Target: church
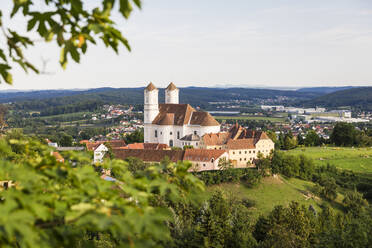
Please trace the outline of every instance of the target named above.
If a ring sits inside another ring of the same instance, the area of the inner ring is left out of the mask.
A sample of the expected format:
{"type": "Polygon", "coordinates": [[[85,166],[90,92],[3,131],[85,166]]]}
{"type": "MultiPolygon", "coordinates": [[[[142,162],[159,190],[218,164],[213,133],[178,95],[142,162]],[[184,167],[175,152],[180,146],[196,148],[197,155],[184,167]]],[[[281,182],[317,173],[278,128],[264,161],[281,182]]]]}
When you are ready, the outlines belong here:
{"type": "Polygon", "coordinates": [[[195,147],[199,147],[199,142],[202,136],[207,133],[216,133],[220,132],[220,125],[208,112],[198,111],[196,110],[188,104],[179,104],[179,89],[171,82],[165,90],[165,103],[158,103],[158,89],[151,83],[144,89],[144,143],[157,143],[166,144],[172,147],[182,147],[185,145],[192,145],[195,147]],[[193,141],[187,142],[191,137],[193,141]]]}

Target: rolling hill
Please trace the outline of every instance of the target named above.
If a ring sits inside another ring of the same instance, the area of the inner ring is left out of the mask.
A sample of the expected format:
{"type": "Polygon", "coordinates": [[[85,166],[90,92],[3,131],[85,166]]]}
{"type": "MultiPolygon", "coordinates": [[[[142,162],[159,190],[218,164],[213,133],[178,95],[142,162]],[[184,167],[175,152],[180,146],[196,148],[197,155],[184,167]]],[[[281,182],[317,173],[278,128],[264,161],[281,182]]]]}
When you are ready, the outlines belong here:
{"type": "MultiPolygon", "coordinates": [[[[143,87],[139,88],[101,88],[78,91],[69,90],[63,91],[42,91],[28,92],[0,93],[0,102],[16,102],[22,105],[22,108],[30,110],[37,110],[70,104],[76,104],[88,101],[96,101],[102,104],[143,104],[143,87]]],[[[224,89],[220,88],[194,87],[188,87],[186,88],[180,88],[180,103],[188,103],[194,106],[200,106],[206,110],[209,106],[209,102],[216,102],[236,100],[246,100],[259,103],[259,100],[283,98],[284,103],[293,103],[301,100],[303,101],[312,99],[322,94],[311,92],[306,92],[288,91],[264,89],[238,88],[228,88],[224,89]]],[[[164,102],[164,90],[159,90],[159,102],[164,102]]]]}
{"type": "Polygon", "coordinates": [[[306,101],[303,105],[308,106],[321,106],[329,108],[335,108],[348,106],[355,110],[372,111],[372,87],[362,87],[358,88],[354,88],[338,91],[332,93],[317,97],[311,100],[306,101]]]}

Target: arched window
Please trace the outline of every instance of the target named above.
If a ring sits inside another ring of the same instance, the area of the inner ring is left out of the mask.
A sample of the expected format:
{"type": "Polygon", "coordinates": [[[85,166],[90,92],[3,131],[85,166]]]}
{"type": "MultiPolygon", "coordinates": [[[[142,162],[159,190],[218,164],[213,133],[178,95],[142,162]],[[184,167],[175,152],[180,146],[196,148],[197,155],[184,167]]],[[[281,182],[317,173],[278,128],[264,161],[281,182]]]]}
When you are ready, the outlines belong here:
{"type": "Polygon", "coordinates": [[[155,131],[155,138],[159,137],[158,136],[158,133],[156,129],[155,131]]]}
{"type": "Polygon", "coordinates": [[[169,146],[172,147],[173,147],[173,140],[169,140],[169,146]]]}
{"type": "Polygon", "coordinates": [[[214,158],[212,158],[211,160],[212,164],[214,162],[214,158]]]}

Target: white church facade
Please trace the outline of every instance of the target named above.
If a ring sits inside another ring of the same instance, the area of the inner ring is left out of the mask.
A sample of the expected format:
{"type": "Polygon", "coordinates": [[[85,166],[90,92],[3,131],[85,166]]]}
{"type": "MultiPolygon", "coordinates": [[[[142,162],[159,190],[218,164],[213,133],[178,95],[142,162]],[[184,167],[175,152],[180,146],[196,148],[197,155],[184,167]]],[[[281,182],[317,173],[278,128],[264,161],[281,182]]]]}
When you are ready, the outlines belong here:
{"type": "Polygon", "coordinates": [[[201,137],[207,133],[216,133],[220,132],[220,125],[208,112],[198,111],[196,110],[188,104],[179,104],[179,89],[171,82],[165,90],[165,103],[158,103],[158,89],[151,83],[144,89],[144,143],[157,143],[166,144],[170,146],[183,147],[185,144],[185,136],[189,137],[191,134],[193,137],[193,143],[194,147],[198,147],[198,142],[194,137],[201,137]]]}

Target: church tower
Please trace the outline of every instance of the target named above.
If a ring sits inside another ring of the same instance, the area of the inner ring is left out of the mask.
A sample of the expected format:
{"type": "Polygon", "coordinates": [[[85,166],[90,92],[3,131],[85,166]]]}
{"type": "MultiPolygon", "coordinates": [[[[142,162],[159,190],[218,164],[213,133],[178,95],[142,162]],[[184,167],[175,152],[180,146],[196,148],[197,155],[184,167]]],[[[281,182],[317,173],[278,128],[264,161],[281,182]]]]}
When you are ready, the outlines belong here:
{"type": "Polygon", "coordinates": [[[170,83],[166,89],[165,92],[165,103],[168,104],[179,104],[179,89],[172,83],[170,83]]]}
{"type": "Polygon", "coordinates": [[[150,81],[150,84],[145,88],[144,93],[144,142],[148,143],[152,141],[151,134],[152,136],[152,122],[158,114],[159,113],[158,100],[158,90],[150,81]]]}
{"type": "Polygon", "coordinates": [[[145,88],[144,93],[144,123],[151,123],[158,114],[159,113],[158,104],[158,90],[150,81],[150,84],[145,88]]]}

